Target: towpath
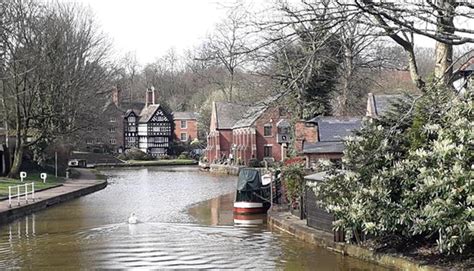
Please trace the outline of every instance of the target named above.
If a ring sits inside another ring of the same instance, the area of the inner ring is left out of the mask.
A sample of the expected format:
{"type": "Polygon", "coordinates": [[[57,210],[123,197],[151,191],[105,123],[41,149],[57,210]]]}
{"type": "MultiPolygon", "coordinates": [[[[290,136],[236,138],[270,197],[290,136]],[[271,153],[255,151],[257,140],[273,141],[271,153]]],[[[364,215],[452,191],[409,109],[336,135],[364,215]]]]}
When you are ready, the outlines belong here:
{"type": "Polygon", "coordinates": [[[35,201],[31,201],[31,195],[29,195],[29,202],[27,205],[23,197],[20,202],[20,206],[18,206],[16,197],[12,199],[12,205],[10,208],[8,199],[0,201],[0,225],[7,223],[15,219],[23,216],[46,208],[55,204],[63,202],[85,195],[89,194],[107,187],[107,181],[102,179],[98,179],[95,174],[88,169],[77,169],[80,173],[79,179],[70,179],[64,182],[62,186],[56,187],[41,191],[35,193],[35,201]]]}

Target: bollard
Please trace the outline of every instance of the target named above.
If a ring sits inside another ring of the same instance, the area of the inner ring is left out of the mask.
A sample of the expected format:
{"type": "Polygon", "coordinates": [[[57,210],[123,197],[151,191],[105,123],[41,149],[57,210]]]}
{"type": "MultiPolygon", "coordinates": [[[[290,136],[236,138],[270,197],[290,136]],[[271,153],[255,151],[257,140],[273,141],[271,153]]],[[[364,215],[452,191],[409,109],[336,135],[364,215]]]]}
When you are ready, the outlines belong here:
{"type": "Polygon", "coordinates": [[[47,174],[46,173],[42,173],[41,172],[40,177],[43,181],[43,183],[46,183],[47,174]]]}
{"type": "Polygon", "coordinates": [[[23,171],[21,172],[20,173],[20,181],[23,182],[24,178],[28,177],[27,176],[27,173],[23,171]]]}

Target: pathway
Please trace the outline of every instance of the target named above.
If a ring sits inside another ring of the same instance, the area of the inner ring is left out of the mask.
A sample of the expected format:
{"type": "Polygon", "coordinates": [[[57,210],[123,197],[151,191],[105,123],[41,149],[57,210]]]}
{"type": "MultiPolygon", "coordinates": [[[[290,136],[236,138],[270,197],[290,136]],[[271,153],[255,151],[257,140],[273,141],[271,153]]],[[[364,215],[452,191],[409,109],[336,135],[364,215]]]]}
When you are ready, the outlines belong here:
{"type": "Polygon", "coordinates": [[[14,219],[28,214],[38,210],[43,209],[49,206],[91,193],[101,189],[105,188],[107,184],[106,180],[97,179],[96,175],[87,169],[77,169],[80,173],[80,179],[71,179],[65,182],[61,186],[41,191],[35,193],[35,199],[34,203],[29,197],[29,205],[22,198],[20,207],[19,205],[18,207],[16,198],[12,199],[12,205],[10,209],[8,199],[0,201],[0,225],[8,222],[14,219]]]}

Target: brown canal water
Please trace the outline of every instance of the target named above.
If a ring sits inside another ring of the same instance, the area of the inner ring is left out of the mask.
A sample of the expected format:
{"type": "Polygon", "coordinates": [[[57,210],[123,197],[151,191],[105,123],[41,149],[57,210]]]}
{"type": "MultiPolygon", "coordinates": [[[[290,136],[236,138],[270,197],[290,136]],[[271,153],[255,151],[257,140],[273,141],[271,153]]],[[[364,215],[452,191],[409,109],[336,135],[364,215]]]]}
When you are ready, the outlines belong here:
{"type": "Polygon", "coordinates": [[[232,206],[236,177],[226,176],[214,176],[200,172],[195,167],[124,169],[103,171],[109,178],[109,186],[101,191],[45,210],[0,227],[0,269],[68,270],[73,269],[102,269],[106,268],[133,269],[185,269],[189,268],[212,269],[275,269],[298,270],[384,270],[380,267],[336,254],[305,243],[285,234],[270,232],[265,225],[253,227],[238,227],[233,225],[232,206]],[[140,223],[131,225],[125,222],[132,211],[136,214],[140,223]]]}

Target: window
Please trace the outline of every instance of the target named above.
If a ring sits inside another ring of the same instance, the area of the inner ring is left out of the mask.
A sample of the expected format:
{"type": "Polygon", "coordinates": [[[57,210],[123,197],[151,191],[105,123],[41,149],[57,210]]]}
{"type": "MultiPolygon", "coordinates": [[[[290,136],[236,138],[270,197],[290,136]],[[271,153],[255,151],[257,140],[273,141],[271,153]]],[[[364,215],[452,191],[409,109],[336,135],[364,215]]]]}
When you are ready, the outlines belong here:
{"type": "Polygon", "coordinates": [[[86,142],[86,144],[90,144],[88,145],[93,144],[93,139],[87,139],[86,142]]]}
{"type": "Polygon", "coordinates": [[[181,133],[180,136],[181,141],[187,141],[187,133],[181,133]]]}
{"type": "Polygon", "coordinates": [[[109,138],[109,143],[115,145],[116,143],[116,139],[112,138],[110,140],[109,138]]]}
{"type": "Polygon", "coordinates": [[[186,129],[187,127],[187,121],[185,120],[181,120],[181,127],[182,129],[186,129]]]}
{"type": "Polygon", "coordinates": [[[272,136],[272,125],[270,124],[265,124],[264,127],[264,136],[272,136]]]}
{"type": "Polygon", "coordinates": [[[116,122],[116,118],[114,117],[110,117],[109,121],[112,122],[116,122]]]}
{"type": "Polygon", "coordinates": [[[272,157],[272,146],[264,146],[264,157],[272,157]]]}
{"type": "Polygon", "coordinates": [[[116,128],[114,127],[109,127],[109,129],[108,129],[110,133],[115,133],[116,132],[116,128]]]}
{"type": "Polygon", "coordinates": [[[134,116],[130,116],[128,119],[129,124],[130,123],[132,123],[136,122],[136,118],[134,116]]]}

